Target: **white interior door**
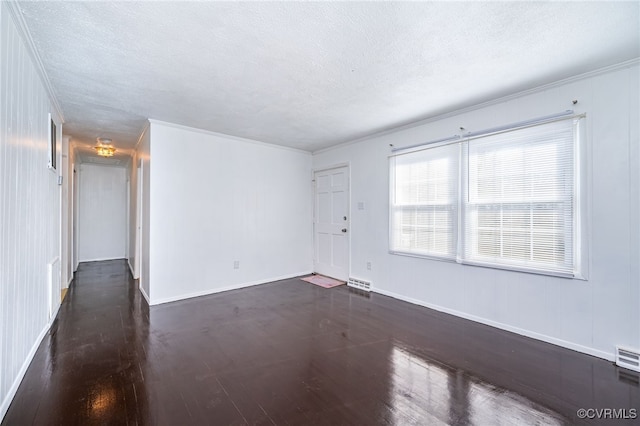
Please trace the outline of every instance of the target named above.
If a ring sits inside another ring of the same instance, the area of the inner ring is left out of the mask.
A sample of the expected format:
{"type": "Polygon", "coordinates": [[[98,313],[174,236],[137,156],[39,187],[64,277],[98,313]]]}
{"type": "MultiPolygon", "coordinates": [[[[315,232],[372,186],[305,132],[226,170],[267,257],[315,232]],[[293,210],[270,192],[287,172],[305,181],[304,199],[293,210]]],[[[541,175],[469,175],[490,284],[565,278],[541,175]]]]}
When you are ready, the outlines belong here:
{"type": "Polygon", "coordinates": [[[314,235],[315,254],[314,261],[314,269],[316,273],[347,281],[349,272],[349,171],[347,166],[326,170],[316,171],[314,176],[315,188],[314,235]]]}

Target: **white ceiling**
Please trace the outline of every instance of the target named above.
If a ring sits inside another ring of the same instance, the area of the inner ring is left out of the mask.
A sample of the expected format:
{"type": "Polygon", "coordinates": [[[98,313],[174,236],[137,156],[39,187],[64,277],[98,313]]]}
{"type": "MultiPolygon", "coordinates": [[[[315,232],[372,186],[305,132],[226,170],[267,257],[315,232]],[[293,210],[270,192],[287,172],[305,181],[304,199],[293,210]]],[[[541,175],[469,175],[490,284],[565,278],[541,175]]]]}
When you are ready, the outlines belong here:
{"type": "Polygon", "coordinates": [[[601,2],[321,2],[20,2],[20,7],[65,116],[64,132],[78,142],[94,145],[96,137],[109,137],[120,150],[133,148],[148,118],[312,151],[490,99],[640,56],[640,2],[601,2]]]}

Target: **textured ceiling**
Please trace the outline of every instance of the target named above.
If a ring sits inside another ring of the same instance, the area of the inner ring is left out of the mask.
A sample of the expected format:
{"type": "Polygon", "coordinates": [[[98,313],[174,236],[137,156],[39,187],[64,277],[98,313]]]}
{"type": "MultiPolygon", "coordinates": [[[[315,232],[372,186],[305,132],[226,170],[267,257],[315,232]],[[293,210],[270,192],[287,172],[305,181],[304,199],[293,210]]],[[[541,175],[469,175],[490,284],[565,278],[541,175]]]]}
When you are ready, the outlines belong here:
{"type": "Polygon", "coordinates": [[[66,119],[64,130],[77,142],[93,144],[96,137],[110,137],[119,149],[133,149],[147,118],[313,151],[472,104],[640,56],[640,2],[363,2],[256,2],[19,2],[22,12],[66,119]]]}

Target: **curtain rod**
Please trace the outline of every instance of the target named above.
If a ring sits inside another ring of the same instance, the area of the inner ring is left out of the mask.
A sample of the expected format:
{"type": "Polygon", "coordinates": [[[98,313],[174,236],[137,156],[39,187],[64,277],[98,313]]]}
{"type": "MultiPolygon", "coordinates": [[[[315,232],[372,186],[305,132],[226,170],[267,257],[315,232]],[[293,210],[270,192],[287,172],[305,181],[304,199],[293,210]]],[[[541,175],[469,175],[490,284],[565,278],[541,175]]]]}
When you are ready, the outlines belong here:
{"type": "Polygon", "coordinates": [[[392,147],[391,152],[403,151],[418,148],[423,146],[430,145],[438,143],[442,143],[456,140],[461,139],[461,135],[456,135],[452,136],[434,140],[420,143],[404,147],[392,147]]]}
{"type": "Polygon", "coordinates": [[[464,134],[463,136],[457,135],[420,143],[404,147],[392,147],[391,152],[396,153],[404,151],[409,151],[430,145],[456,141],[465,138],[465,139],[499,132],[507,130],[535,125],[553,121],[559,119],[566,118],[574,114],[574,110],[566,110],[566,111],[559,113],[528,120],[513,123],[505,125],[464,134]]]}
{"type": "Polygon", "coordinates": [[[466,138],[479,136],[494,133],[496,133],[507,130],[535,125],[553,121],[557,119],[568,117],[574,114],[574,110],[566,110],[566,111],[559,113],[541,117],[534,119],[518,122],[496,127],[473,132],[466,133],[464,136],[466,138]]]}

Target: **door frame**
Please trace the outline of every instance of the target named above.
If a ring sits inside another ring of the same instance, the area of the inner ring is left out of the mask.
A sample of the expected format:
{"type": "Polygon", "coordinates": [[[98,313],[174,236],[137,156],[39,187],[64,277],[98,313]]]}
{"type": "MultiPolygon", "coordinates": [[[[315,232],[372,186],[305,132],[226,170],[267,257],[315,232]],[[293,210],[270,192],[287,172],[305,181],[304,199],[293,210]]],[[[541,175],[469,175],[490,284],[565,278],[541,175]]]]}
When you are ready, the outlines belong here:
{"type": "Polygon", "coordinates": [[[351,166],[350,162],[343,162],[311,169],[311,175],[312,191],[313,193],[312,208],[313,260],[313,267],[314,273],[317,273],[316,268],[317,250],[316,218],[317,207],[316,184],[316,173],[342,168],[347,168],[347,188],[348,192],[347,203],[348,227],[349,232],[347,232],[347,263],[347,278],[351,276],[351,230],[352,226],[351,203],[351,166]]]}
{"type": "Polygon", "coordinates": [[[143,193],[144,187],[143,182],[144,172],[144,168],[142,159],[137,159],[136,184],[136,206],[135,229],[134,254],[135,258],[133,278],[141,281],[142,261],[142,243],[143,199],[143,193]]]}
{"type": "Polygon", "coordinates": [[[73,225],[73,242],[72,265],[72,270],[75,274],[79,266],[79,223],[80,219],[79,210],[80,180],[81,162],[74,161],[73,172],[73,225]]]}
{"type": "MultiPolygon", "coordinates": [[[[75,169],[76,165],[76,160],[74,154],[74,161],[70,163],[68,180],[69,190],[68,188],[69,204],[68,214],[69,216],[69,255],[70,259],[68,260],[69,264],[67,266],[69,269],[69,281],[67,284],[68,288],[74,276],[75,268],[76,235],[75,224],[76,217],[75,210],[76,206],[75,195],[76,190],[75,185],[76,173],[75,169]]],[[[72,148],[70,146],[70,154],[72,148]]]]}
{"type": "Polygon", "coordinates": [[[126,207],[125,242],[124,240],[125,248],[125,258],[131,270],[130,259],[130,234],[131,212],[131,180],[130,182],[131,175],[130,170],[131,169],[127,168],[126,185],[126,207]]]}

